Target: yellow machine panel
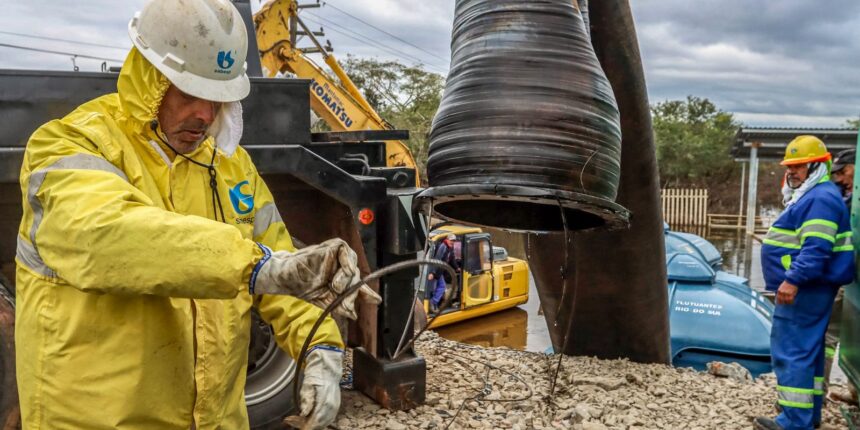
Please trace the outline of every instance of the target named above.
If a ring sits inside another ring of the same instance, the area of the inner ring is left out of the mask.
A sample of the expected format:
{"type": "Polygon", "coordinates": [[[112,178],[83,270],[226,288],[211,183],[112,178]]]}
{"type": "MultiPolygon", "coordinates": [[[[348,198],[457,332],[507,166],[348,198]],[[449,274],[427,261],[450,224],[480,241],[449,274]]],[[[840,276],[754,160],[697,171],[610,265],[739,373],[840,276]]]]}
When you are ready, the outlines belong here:
{"type": "Polygon", "coordinates": [[[496,300],[502,300],[514,297],[528,295],[528,267],[525,261],[510,258],[507,260],[494,264],[494,272],[496,279],[500,279],[496,300]]]}

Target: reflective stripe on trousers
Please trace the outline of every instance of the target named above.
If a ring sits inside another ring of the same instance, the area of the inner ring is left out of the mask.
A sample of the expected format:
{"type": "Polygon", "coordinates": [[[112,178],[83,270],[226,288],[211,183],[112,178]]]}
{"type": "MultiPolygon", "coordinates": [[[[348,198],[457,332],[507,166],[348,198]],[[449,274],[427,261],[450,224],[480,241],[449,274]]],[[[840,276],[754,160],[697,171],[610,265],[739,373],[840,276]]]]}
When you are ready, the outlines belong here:
{"type": "Polygon", "coordinates": [[[778,396],[778,402],[781,406],[805,409],[813,409],[813,389],[807,389],[791,387],[777,386],[778,396]]]}
{"type": "Polygon", "coordinates": [[[821,285],[811,285],[799,289],[793,305],[778,305],[774,313],[771,337],[772,360],[778,383],[778,402],[783,408],[776,421],[785,430],[810,429],[821,419],[821,402],[823,390],[824,348],[824,336],[830,315],[837,288],[821,285]]]}

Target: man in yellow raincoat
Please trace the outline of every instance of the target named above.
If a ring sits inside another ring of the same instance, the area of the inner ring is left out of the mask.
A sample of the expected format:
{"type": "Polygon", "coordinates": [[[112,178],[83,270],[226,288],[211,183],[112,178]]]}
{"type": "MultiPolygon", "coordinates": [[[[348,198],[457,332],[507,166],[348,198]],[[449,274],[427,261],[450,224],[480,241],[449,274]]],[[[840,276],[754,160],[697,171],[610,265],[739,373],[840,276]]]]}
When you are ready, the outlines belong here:
{"type": "MultiPolygon", "coordinates": [[[[128,24],[133,45],[118,77],[118,92],[89,101],[64,118],[44,124],[30,138],[21,172],[24,213],[19,232],[17,255],[17,376],[24,429],[244,429],[249,425],[243,396],[252,307],[272,326],[277,343],[295,358],[321,309],[296,297],[316,297],[320,307],[359,279],[355,254],[343,241],[333,240],[296,252],[269,191],[246,152],[237,145],[241,134],[241,101],[251,88],[244,67],[248,36],[239,14],[228,0],[152,0],[128,24]]],[[[339,386],[343,343],[333,320],[327,319],[312,341],[301,391],[301,411],[312,428],[323,428],[335,418],[340,402],[339,386]]],[[[354,294],[335,313],[354,318],[354,294]]],[[[365,285],[364,296],[379,300],[365,285]]]]}

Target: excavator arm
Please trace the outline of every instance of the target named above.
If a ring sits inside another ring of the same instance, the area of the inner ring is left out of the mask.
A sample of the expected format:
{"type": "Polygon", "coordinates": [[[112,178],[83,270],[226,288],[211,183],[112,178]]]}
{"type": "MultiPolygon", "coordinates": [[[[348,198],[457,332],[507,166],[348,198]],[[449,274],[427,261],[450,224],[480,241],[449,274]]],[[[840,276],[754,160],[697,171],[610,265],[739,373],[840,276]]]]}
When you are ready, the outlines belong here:
{"type": "MultiPolygon", "coordinates": [[[[254,16],[257,41],[264,73],[271,78],[280,73],[292,73],[301,78],[310,79],[311,109],[335,131],[382,130],[391,129],[390,125],[377,114],[339,64],[334,56],[324,48],[298,16],[299,6],[295,0],[272,0],[262,7],[254,16]],[[333,79],[318,65],[309,58],[306,54],[318,52],[322,55],[326,64],[336,74],[337,80],[333,79]],[[309,49],[300,49],[295,46],[297,34],[306,35],[316,46],[309,49]]],[[[386,141],[387,166],[418,168],[408,147],[402,141],[386,141]]]]}

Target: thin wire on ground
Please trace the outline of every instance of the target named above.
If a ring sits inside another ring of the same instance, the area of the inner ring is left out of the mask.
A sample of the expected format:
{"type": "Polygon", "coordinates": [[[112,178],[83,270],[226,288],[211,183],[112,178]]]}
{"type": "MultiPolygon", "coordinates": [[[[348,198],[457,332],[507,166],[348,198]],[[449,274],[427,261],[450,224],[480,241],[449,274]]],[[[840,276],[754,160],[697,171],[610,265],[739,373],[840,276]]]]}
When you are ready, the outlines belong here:
{"type": "MultiPolygon", "coordinates": [[[[555,405],[552,401],[558,377],[562,367],[563,357],[568,345],[574,314],[576,299],[576,289],[574,285],[571,300],[571,305],[568,314],[568,322],[562,343],[562,350],[558,352],[558,361],[551,379],[551,385],[547,400],[548,404],[555,405]]],[[[563,287],[562,296],[555,315],[556,321],[556,325],[560,317],[560,313],[564,304],[564,300],[568,288],[569,250],[570,245],[569,240],[569,232],[565,212],[561,200],[558,200],[564,234],[564,263],[560,269],[563,283],[563,287]]]]}
{"type": "Polygon", "coordinates": [[[510,371],[494,365],[486,361],[460,355],[446,350],[443,355],[452,355],[457,362],[474,374],[481,378],[483,385],[473,396],[463,401],[448,423],[445,427],[446,430],[453,424],[466,405],[469,401],[500,402],[518,402],[525,401],[533,397],[534,392],[527,382],[520,376],[510,371]],[[522,384],[527,389],[528,394],[521,397],[512,399],[486,399],[492,392],[493,386],[489,381],[489,374],[493,370],[509,375],[522,384]],[[486,369],[486,373],[482,376],[472,367],[468,363],[468,361],[476,362],[484,365],[486,369]]]}

